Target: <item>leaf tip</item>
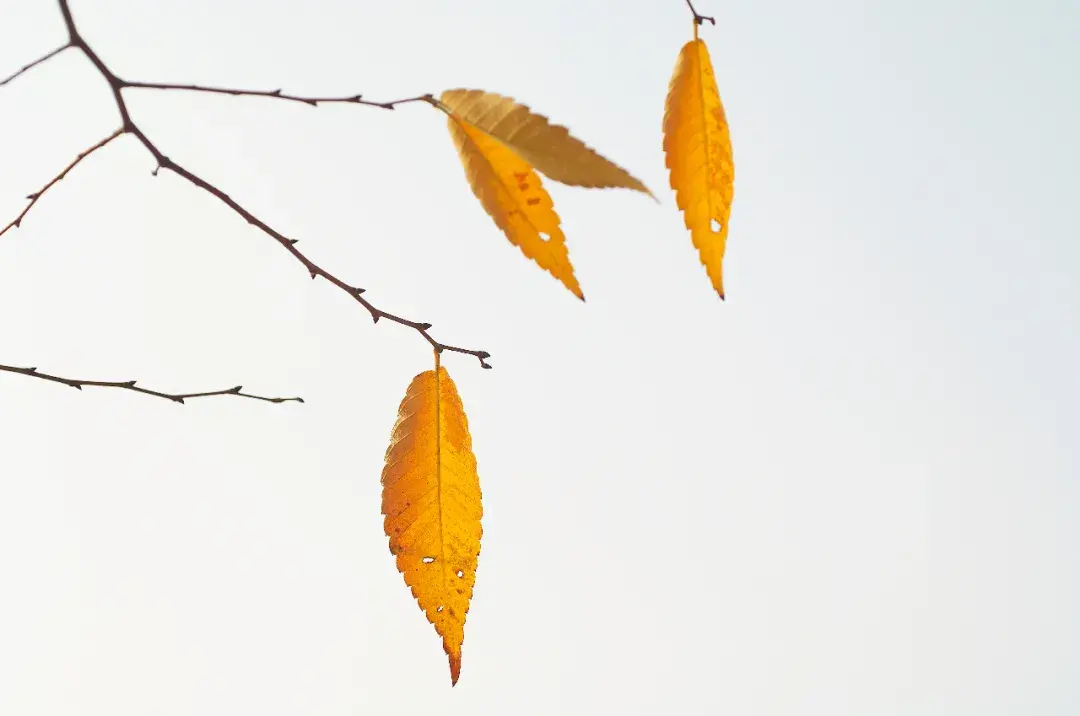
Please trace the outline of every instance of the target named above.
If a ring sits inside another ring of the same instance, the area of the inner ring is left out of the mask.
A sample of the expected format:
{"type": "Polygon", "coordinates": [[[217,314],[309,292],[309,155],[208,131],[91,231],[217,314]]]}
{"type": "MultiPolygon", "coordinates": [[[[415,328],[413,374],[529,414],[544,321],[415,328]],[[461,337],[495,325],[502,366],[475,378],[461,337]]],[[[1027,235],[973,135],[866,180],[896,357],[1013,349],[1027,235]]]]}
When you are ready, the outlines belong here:
{"type": "Polygon", "coordinates": [[[461,664],[461,659],[460,655],[448,654],[451,675],[452,687],[455,686],[459,679],[461,664]]]}

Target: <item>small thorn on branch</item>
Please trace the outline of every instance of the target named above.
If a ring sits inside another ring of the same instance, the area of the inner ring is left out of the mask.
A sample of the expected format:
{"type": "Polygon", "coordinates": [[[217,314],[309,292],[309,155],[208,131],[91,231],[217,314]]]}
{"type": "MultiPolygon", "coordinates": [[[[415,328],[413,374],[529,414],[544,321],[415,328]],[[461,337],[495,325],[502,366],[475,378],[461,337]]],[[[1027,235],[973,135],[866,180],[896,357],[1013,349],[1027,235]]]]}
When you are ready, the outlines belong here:
{"type": "Polygon", "coordinates": [[[428,323],[424,322],[426,323],[421,323],[417,326],[419,330],[423,331],[427,331],[432,328],[432,324],[428,323]]]}

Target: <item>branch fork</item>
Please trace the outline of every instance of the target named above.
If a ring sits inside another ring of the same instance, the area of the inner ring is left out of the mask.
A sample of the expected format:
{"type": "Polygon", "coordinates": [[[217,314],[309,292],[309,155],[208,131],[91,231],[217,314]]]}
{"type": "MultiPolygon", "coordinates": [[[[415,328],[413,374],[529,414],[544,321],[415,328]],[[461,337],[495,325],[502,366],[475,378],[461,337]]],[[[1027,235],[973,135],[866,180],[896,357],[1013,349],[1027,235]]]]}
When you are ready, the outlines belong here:
{"type": "MultiPolygon", "coordinates": [[[[12,229],[19,228],[27,214],[47,192],[85,159],[125,133],[134,136],[155,160],[154,177],[162,170],[170,171],[220,200],[246,221],[276,241],[306,268],[312,279],[320,277],[342,290],[366,309],[375,324],[383,318],[416,331],[437,353],[454,352],[475,357],[483,368],[490,369],[488,352],[451,345],[437,340],[430,334],[431,324],[408,319],[379,308],[364,297],[365,289],[347,283],[317,264],[295,247],[299,241],[285,236],[251,213],[222,190],[170,159],[149,138],[131,116],[123,94],[125,90],[141,89],[268,98],[316,107],[325,104],[346,104],[367,106],[392,111],[402,104],[421,102],[435,104],[434,96],[427,94],[385,102],[366,101],[360,93],[337,97],[308,97],[286,93],[282,90],[249,90],[185,84],[155,83],[123,80],[108,67],[80,34],[69,7],[69,0],[58,0],[69,38],[68,42],[24,66],[0,81],[3,86],[68,49],[77,49],[90,61],[109,85],[121,120],[120,128],[82,152],[39,190],[26,196],[28,203],[15,218],[0,230],[0,238],[12,229]]],[[[70,379],[38,372],[35,368],[0,366],[0,371],[21,374],[67,385],[81,390],[83,386],[119,388],[156,396],[182,403],[189,398],[230,395],[277,403],[289,401],[304,402],[299,398],[269,398],[242,392],[241,386],[223,390],[200,393],[172,394],[139,387],[135,381],[99,381],[70,379]]]]}
{"type": "Polygon", "coordinates": [[[706,21],[710,22],[714,27],[716,24],[715,18],[711,16],[705,16],[698,13],[692,3],[692,0],[686,0],[686,3],[693,15],[695,24],[698,26],[702,25],[706,21]]]}

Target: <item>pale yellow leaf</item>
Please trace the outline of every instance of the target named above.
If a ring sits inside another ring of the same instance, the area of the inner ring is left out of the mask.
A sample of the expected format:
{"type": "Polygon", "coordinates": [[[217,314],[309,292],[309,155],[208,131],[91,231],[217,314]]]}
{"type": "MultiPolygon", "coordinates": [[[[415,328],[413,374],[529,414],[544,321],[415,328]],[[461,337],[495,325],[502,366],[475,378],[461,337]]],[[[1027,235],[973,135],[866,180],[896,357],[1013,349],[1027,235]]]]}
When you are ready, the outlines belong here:
{"type": "Polygon", "coordinates": [[[504,144],[456,115],[450,114],[448,120],[449,129],[473,192],[489,215],[512,243],[520,248],[522,252],[559,280],[580,299],[584,297],[573,270],[558,216],[551,199],[533,168],[504,144]]]}
{"type": "Polygon", "coordinates": [[[422,372],[413,379],[401,403],[382,471],[384,528],[399,571],[419,605],[440,636],[449,659],[452,683],[456,684],[460,673],[464,626],[472,594],[480,548],[482,507],[480,486],[466,416],[455,385],[445,369],[437,366],[436,370],[422,372]]]}
{"type": "Polygon", "coordinates": [[[663,123],[666,164],[670,172],[670,186],[675,190],[677,203],[714,288],[723,300],[725,294],[722,267],[728,233],[728,226],[733,196],[734,168],[729,130],[706,44],[696,37],[695,29],[695,38],[682,48],[669,86],[663,123]]]}
{"type": "Polygon", "coordinates": [[[526,106],[506,96],[480,90],[455,89],[442,92],[439,102],[460,118],[501,141],[545,176],[568,185],[596,188],[628,188],[652,195],[645,185],[627,172],[570,134],[566,127],[552,123],[544,116],[533,112],[526,106]]]}

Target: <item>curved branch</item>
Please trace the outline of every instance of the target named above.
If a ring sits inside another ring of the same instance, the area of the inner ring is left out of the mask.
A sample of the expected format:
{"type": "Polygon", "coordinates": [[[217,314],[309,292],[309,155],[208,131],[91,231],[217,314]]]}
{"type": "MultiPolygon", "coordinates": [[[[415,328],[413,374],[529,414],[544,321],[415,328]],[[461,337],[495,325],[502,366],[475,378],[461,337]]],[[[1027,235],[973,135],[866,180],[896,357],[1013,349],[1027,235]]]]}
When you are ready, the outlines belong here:
{"type": "Polygon", "coordinates": [[[34,367],[25,368],[0,365],[0,371],[17,374],[65,385],[81,390],[85,387],[97,387],[122,389],[169,400],[183,405],[187,399],[220,396],[231,396],[273,403],[294,402],[306,402],[300,397],[268,397],[242,392],[243,386],[236,386],[232,388],[213,391],[173,394],[141,387],[137,385],[137,381],[107,381],[72,379],[40,372],[34,367]]]}
{"type": "Polygon", "coordinates": [[[107,137],[82,152],[57,175],[38,191],[27,196],[29,202],[16,218],[0,230],[0,237],[12,228],[18,228],[24,218],[45,192],[61,180],[76,166],[89,155],[106,145],[123,134],[124,129],[118,129],[107,137]]]}

